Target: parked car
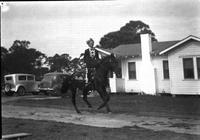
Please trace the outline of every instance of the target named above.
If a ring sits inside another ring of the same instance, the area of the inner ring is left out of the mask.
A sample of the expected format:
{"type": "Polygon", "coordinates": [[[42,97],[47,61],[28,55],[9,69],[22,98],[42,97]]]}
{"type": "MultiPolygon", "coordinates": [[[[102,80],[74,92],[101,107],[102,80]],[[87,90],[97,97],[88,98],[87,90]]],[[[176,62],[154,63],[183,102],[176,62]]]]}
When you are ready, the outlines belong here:
{"type": "Polygon", "coordinates": [[[39,91],[47,95],[60,95],[60,92],[63,81],[68,75],[69,77],[69,74],[58,72],[52,72],[54,73],[49,73],[45,74],[42,80],[39,85],[39,91]]]}
{"type": "Polygon", "coordinates": [[[21,96],[26,94],[24,93],[32,92],[34,94],[38,94],[39,90],[38,89],[38,84],[35,80],[35,75],[31,74],[8,74],[10,75],[5,75],[4,77],[5,85],[4,90],[6,95],[11,96],[15,93],[18,93],[16,94],[21,96]]]}

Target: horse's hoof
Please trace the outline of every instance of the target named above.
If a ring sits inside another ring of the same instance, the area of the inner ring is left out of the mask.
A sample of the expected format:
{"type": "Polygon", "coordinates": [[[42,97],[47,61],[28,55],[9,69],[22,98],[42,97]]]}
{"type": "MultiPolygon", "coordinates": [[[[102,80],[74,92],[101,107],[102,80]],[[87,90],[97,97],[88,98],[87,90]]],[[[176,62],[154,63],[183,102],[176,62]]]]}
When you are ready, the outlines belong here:
{"type": "Polygon", "coordinates": [[[107,114],[112,114],[112,112],[110,111],[108,111],[107,114]]]}
{"type": "Polygon", "coordinates": [[[81,112],[79,111],[75,111],[79,114],[81,114],[81,112]]]}
{"type": "Polygon", "coordinates": [[[90,105],[88,105],[88,108],[92,108],[92,106],[90,105]]]}

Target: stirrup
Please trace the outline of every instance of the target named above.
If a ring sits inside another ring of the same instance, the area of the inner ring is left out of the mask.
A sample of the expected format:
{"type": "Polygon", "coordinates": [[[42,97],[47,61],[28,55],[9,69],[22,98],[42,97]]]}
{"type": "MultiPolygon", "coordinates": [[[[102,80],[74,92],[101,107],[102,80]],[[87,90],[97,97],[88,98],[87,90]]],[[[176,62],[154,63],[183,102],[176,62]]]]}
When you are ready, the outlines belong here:
{"type": "Polygon", "coordinates": [[[89,82],[88,82],[84,84],[86,85],[84,86],[87,86],[93,83],[89,82]]]}

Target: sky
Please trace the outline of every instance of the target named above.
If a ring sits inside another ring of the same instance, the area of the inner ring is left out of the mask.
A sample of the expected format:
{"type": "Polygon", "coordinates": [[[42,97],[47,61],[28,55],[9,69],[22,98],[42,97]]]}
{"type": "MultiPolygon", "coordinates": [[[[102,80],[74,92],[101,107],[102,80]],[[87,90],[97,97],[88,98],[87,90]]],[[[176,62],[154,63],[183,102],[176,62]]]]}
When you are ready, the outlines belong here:
{"type": "Polygon", "coordinates": [[[113,0],[109,1],[103,0],[105,1],[71,1],[25,2],[1,2],[1,45],[9,49],[14,40],[27,40],[31,42],[30,47],[38,50],[44,53],[48,56],[54,56],[56,53],[60,55],[61,54],[68,53],[72,58],[80,56],[88,47],[86,42],[89,38],[93,38],[95,42],[95,45],[98,45],[101,38],[108,33],[119,30],[123,26],[131,20],[140,20],[149,25],[151,29],[155,34],[158,41],[181,40],[189,35],[194,35],[200,38],[200,0],[113,0]]]}

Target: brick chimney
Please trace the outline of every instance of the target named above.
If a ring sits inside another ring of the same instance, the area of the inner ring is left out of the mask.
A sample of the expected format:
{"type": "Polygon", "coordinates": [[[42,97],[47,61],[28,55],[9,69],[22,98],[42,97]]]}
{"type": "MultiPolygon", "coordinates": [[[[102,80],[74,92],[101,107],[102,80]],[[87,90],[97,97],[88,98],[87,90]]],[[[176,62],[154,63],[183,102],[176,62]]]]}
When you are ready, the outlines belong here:
{"type": "Polygon", "coordinates": [[[141,39],[141,48],[142,58],[141,69],[140,74],[141,72],[140,78],[141,76],[141,91],[147,94],[155,95],[156,91],[156,87],[155,74],[155,70],[152,63],[151,53],[152,49],[151,35],[149,34],[142,34],[140,35],[141,39]]]}

